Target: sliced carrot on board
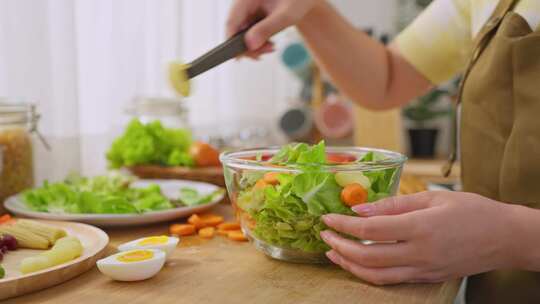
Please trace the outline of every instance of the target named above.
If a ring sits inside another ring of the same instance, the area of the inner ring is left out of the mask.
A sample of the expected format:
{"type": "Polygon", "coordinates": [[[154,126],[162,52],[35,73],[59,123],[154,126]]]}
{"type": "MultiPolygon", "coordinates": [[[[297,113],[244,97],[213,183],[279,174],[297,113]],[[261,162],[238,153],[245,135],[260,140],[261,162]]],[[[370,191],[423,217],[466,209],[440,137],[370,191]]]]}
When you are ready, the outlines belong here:
{"type": "Polygon", "coordinates": [[[226,222],[218,225],[218,230],[228,231],[233,230],[238,230],[241,228],[239,223],[237,222],[226,222]]]}
{"type": "Polygon", "coordinates": [[[213,238],[213,237],[215,233],[215,228],[213,227],[207,227],[203,228],[198,231],[198,235],[203,238],[213,238]]]}
{"type": "Polygon", "coordinates": [[[224,230],[220,230],[218,229],[216,233],[219,235],[224,236],[228,236],[228,233],[231,231],[224,230]]]}
{"type": "Polygon", "coordinates": [[[263,181],[271,185],[275,185],[279,184],[279,181],[277,177],[280,174],[277,172],[266,172],[263,177],[263,181]]]}
{"type": "Polygon", "coordinates": [[[195,234],[196,230],[195,226],[191,224],[174,224],[170,226],[170,233],[174,235],[183,236],[187,236],[195,234]]]}
{"type": "Polygon", "coordinates": [[[204,214],[199,216],[205,225],[206,226],[216,226],[224,222],[224,220],[223,216],[218,215],[214,214],[204,214]]]}
{"type": "Polygon", "coordinates": [[[341,200],[347,205],[351,207],[356,205],[361,204],[366,202],[368,197],[368,193],[366,189],[361,185],[357,183],[352,183],[343,188],[341,195],[341,200]]]}
{"type": "Polygon", "coordinates": [[[205,222],[196,214],[194,214],[190,216],[187,221],[188,223],[193,225],[198,229],[202,228],[206,226],[205,222]]]}
{"type": "Polygon", "coordinates": [[[232,240],[241,242],[249,240],[247,238],[243,233],[243,232],[239,230],[234,230],[236,231],[229,231],[227,235],[228,238],[232,240]]]}

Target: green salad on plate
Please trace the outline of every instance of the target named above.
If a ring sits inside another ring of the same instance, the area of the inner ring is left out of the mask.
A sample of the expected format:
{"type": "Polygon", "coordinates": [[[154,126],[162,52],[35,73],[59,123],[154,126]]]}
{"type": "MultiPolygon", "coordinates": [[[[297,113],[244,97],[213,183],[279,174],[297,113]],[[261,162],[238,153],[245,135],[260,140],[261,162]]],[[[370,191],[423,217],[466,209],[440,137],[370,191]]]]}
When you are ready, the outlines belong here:
{"type": "Polygon", "coordinates": [[[135,180],[133,177],[117,173],[111,174],[89,178],[76,175],[72,175],[60,182],[52,183],[45,181],[41,187],[25,191],[21,194],[23,203],[31,210],[40,212],[57,213],[88,214],[133,214],[164,210],[185,206],[194,206],[209,203],[216,197],[221,195],[222,189],[208,194],[201,194],[196,189],[185,187],[179,189],[178,199],[172,200],[165,196],[158,184],[150,184],[144,187],[130,187],[135,180]]]}

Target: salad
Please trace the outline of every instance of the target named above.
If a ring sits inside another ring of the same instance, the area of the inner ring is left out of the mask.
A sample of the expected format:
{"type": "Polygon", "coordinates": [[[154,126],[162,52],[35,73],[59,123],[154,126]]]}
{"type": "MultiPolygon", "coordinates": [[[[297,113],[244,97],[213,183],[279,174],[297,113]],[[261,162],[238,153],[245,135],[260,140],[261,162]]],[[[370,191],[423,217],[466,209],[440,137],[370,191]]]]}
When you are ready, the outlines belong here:
{"type": "Polygon", "coordinates": [[[240,217],[243,228],[250,236],[266,248],[271,247],[317,254],[330,250],[320,237],[320,232],[327,228],[320,218],[322,214],[333,213],[352,215],[351,207],[358,204],[370,203],[395,194],[398,184],[404,157],[397,153],[387,151],[351,148],[349,154],[341,149],[337,152],[331,152],[332,148],[326,149],[324,141],[312,146],[302,143],[287,145],[269,155],[262,151],[255,152],[255,157],[250,156],[247,151],[222,155],[229,193],[240,217]]]}
{"type": "Polygon", "coordinates": [[[185,206],[193,206],[208,203],[221,194],[221,190],[208,194],[201,194],[195,188],[180,188],[179,199],[173,201],[163,195],[159,185],[153,184],[143,188],[129,187],[135,178],[117,173],[90,178],[73,175],[61,182],[54,183],[44,182],[43,186],[39,188],[28,190],[22,193],[22,200],[28,208],[34,211],[56,213],[119,214],[140,213],[170,209],[185,206]]]}
{"type": "Polygon", "coordinates": [[[106,155],[109,163],[109,167],[113,168],[128,167],[138,165],[150,165],[171,166],[196,167],[219,166],[219,152],[207,143],[193,141],[191,132],[186,129],[180,129],[166,128],[158,120],[145,124],[134,118],[128,125],[124,133],[113,142],[106,155]]]}

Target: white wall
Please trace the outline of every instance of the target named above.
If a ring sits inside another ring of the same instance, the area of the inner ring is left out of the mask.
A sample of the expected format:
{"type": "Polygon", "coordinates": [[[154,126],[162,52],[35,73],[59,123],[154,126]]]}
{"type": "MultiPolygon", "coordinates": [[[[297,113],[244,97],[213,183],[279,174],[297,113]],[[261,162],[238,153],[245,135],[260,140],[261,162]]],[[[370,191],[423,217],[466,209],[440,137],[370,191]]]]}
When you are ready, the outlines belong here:
{"type": "Polygon", "coordinates": [[[363,27],[375,27],[377,32],[393,33],[395,29],[397,9],[397,4],[398,0],[373,0],[369,1],[347,0],[331,0],[331,3],[351,22],[356,26],[363,27]]]}

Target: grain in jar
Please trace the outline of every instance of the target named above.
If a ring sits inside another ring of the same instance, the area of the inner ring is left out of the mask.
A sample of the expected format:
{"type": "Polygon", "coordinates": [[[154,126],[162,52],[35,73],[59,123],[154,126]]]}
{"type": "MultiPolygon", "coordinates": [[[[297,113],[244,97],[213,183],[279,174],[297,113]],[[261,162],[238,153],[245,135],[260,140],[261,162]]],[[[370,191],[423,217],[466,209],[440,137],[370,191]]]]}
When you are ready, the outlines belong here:
{"type": "MultiPolygon", "coordinates": [[[[38,117],[35,113],[35,106],[26,104],[12,104],[0,102],[0,202],[13,195],[33,186],[34,182],[34,175],[33,152],[31,133],[36,130],[36,125],[38,117]]],[[[2,205],[0,205],[0,212],[2,209],[2,205]]]]}

